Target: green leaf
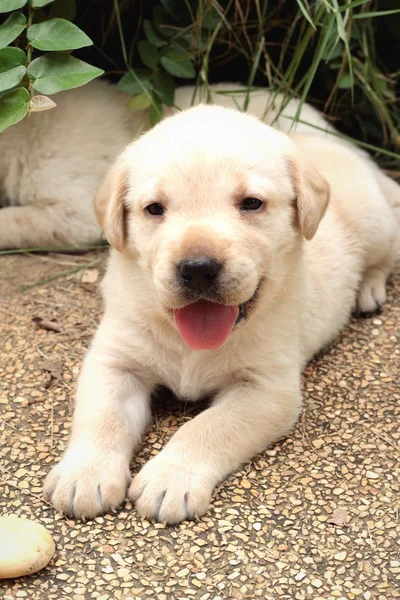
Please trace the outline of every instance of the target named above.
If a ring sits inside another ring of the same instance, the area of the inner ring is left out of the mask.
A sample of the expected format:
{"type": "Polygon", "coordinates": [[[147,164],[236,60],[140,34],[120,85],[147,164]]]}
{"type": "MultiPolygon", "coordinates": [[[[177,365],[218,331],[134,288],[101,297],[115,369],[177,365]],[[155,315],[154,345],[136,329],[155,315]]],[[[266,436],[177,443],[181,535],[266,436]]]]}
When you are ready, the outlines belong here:
{"type": "Polygon", "coordinates": [[[13,88],[19,84],[22,80],[25,75],[26,71],[26,66],[19,66],[11,69],[4,72],[2,71],[3,67],[3,63],[0,63],[0,92],[13,88]]]}
{"type": "Polygon", "coordinates": [[[118,88],[122,91],[126,93],[134,95],[142,93],[145,90],[151,90],[151,83],[150,78],[152,73],[146,69],[136,69],[133,71],[125,73],[118,83],[118,88]]]}
{"type": "Polygon", "coordinates": [[[132,109],[140,110],[141,109],[145,109],[149,107],[151,103],[151,98],[148,94],[142,93],[143,94],[139,94],[132,97],[128,104],[128,107],[132,109]]]}
{"type": "Polygon", "coordinates": [[[64,19],[55,18],[29,27],[27,36],[29,41],[32,46],[40,50],[47,51],[59,51],[72,50],[92,45],[92,40],[81,30],[75,25],[64,19]]]}
{"type": "Polygon", "coordinates": [[[0,27],[0,48],[3,48],[13,42],[24,29],[26,25],[26,20],[25,16],[21,13],[13,13],[8,17],[0,27]]]}
{"type": "Polygon", "coordinates": [[[175,89],[176,85],[174,80],[168,73],[161,69],[158,69],[155,73],[153,77],[153,82],[154,90],[164,104],[168,106],[173,106],[174,102],[175,89]]]}
{"type": "Polygon", "coordinates": [[[53,2],[55,0],[31,0],[30,4],[32,5],[30,6],[37,8],[45,6],[53,2]]]}
{"type": "Polygon", "coordinates": [[[162,49],[161,63],[167,72],[174,76],[182,78],[195,78],[196,73],[188,55],[181,49],[177,47],[169,47],[163,50],[162,49]]]}
{"type": "Polygon", "coordinates": [[[154,46],[158,48],[164,46],[167,42],[157,33],[152,24],[149,20],[145,20],[143,24],[143,27],[148,41],[154,46]]]}
{"type": "Polygon", "coordinates": [[[179,0],[160,0],[162,5],[168,13],[175,19],[180,20],[188,16],[187,7],[186,3],[179,0]]]}
{"type": "Polygon", "coordinates": [[[149,108],[149,118],[151,126],[153,126],[157,124],[163,117],[163,108],[161,103],[158,98],[154,95],[152,98],[152,102],[149,108]]]}
{"type": "Polygon", "coordinates": [[[27,3],[27,0],[0,0],[0,13],[4,13],[20,9],[22,7],[27,3]]]}
{"type": "Polygon", "coordinates": [[[153,9],[153,23],[158,33],[162,36],[167,37],[171,37],[176,35],[176,24],[172,24],[170,16],[164,8],[160,6],[155,6],[153,9]]]}
{"type": "Polygon", "coordinates": [[[74,21],[76,14],[76,0],[54,0],[50,9],[49,14],[49,18],[63,18],[69,21],[74,21]]]}
{"type": "Polygon", "coordinates": [[[159,62],[159,54],[156,47],[147,41],[141,41],[138,45],[138,49],[140,57],[144,65],[150,69],[155,69],[159,62]]]}
{"type": "Polygon", "coordinates": [[[104,73],[104,71],[100,69],[69,55],[61,54],[48,54],[34,60],[28,67],[28,76],[33,82],[33,88],[42,94],[48,95],[55,94],[61,91],[78,87],[85,84],[104,73]]]}
{"type": "Polygon", "coordinates": [[[349,73],[344,73],[341,77],[338,86],[341,89],[349,89],[352,87],[353,83],[349,73]]]}
{"type": "Polygon", "coordinates": [[[0,98],[0,133],[12,125],[23,119],[27,113],[29,108],[30,94],[26,89],[21,87],[8,93],[0,98]]]}
{"type": "Polygon", "coordinates": [[[7,47],[0,50],[0,70],[1,72],[26,64],[26,55],[24,51],[18,48],[14,47],[7,47]]]}

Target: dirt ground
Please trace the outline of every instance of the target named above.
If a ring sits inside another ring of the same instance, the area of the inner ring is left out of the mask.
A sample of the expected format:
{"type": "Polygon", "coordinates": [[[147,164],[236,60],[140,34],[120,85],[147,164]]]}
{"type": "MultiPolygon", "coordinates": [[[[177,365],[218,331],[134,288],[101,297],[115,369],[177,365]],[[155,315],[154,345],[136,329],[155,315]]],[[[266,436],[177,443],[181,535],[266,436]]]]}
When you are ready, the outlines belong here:
{"type": "MultiPolygon", "coordinates": [[[[380,315],[367,319],[353,319],[341,336],[307,368],[304,379],[304,412],[293,433],[229,477],[214,494],[212,506],[203,519],[169,528],[138,519],[133,506],[127,503],[116,513],[83,523],[59,516],[41,497],[42,480],[65,448],[69,434],[74,387],[81,360],[102,312],[97,286],[104,268],[105,252],[82,255],[13,255],[0,257],[0,428],[2,440],[0,451],[0,514],[13,514],[38,520],[50,530],[56,542],[56,555],[48,567],[38,574],[17,580],[0,582],[0,597],[6,600],[25,598],[32,600],[133,600],[158,599],[162,600],[287,599],[400,599],[399,507],[400,293],[400,268],[389,284],[389,301],[380,315]]],[[[132,473],[160,448],[182,422],[191,417],[184,406],[170,399],[155,402],[155,420],[139,453],[132,463],[132,473]]]]}

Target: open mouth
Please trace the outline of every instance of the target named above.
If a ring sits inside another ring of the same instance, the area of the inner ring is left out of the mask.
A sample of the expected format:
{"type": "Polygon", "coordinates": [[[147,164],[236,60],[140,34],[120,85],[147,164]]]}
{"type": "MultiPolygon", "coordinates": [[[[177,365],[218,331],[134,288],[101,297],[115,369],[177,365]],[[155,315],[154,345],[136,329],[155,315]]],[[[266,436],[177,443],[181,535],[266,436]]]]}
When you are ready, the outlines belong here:
{"type": "Polygon", "coordinates": [[[202,300],[189,304],[182,308],[173,311],[173,315],[175,323],[182,338],[186,345],[193,349],[206,350],[211,350],[220,348],[225,342],[233,330],[241,321],[247,317],[249,311],[255,306],[261,285],[261,281],[251,299],[242,304],[238,305],[228,305],[220,304],[207,300],[202,300]]]}

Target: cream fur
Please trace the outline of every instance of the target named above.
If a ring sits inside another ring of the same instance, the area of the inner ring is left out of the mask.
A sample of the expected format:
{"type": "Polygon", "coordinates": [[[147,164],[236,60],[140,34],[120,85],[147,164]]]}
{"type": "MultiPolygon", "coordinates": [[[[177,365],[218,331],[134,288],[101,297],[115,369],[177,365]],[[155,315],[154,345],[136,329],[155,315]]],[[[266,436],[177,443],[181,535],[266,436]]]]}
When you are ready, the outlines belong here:
{"type": "MultiPolygon", "coordinates": [[[[164,449],[135,476],[128,492],[141,516],[171,523],[200,516],[207,510],[213,489],[228,473],[292,429],[301,408],[300,374],[307,361],[342,329],[356,304],[361,311],[374,311],[385,299],[385,281],[394,263],[399,241],[399,225],[392,210],[400,201],[398,186],[386,178],[373,163],[353,147],[302,127],[289,137],[243,113],[223,108],[199,106],[167,119],[131,145],[119,156],[97,198],[98,215],[113,248],[103,286],[106,312],[84,362],[79,380],[71,440],[63,459],[46,478],[45,493],[59,511],[81,517],[91,517],[118,506],[125,496],[131,456],[150,420],[150,393],[161,383],[181,398],[190,401],[212,395],[212,406],[181,427],[164,449]],[[241,304],[251,297],[259,282],[263,281],[257,305],[218,351],[194,351],[185,346],[174,324],[169,309],[184,306],[187,300],[176,280],[176,262],[190,253],[209,248],[224,262],[224,291],[220,300],[228,304],[241,304]],[[245,216],[238,210],[237,201],[249,195],[266,200],[266,209],[245,216]],[[166,208],[165,217],[150,217],[143,209],[150,202],[162,202],[166,208]],[[331,200],[326,211],[329,186],[331,200]]],[[[306,106],[309,118],[323,124],[322,116],[306,106]]]]}
{"type": "Polygon", "coordinates": [[[5,131],[0,137],[0,208],[0,248],[24,248],[48,246],[83,245],[99,241],[101,237],[101,231],[96,221],[93,205],[94,196],[110,164],[138,131],[143,118],[127,110],[126,95],[118,92],[115,87],[100,81],[96,81],[84,87],[61,93],[53,97],[58,106],[49,111],[32,114],[19,123],[5,131]]]}

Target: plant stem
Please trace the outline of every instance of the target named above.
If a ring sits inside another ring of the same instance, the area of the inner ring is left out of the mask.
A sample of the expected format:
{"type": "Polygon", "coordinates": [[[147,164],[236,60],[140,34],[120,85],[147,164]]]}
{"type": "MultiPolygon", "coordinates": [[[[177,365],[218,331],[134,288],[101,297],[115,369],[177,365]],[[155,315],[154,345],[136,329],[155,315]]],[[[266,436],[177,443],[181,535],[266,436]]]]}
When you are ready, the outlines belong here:
{"type": "MultiPolygon", "coordinates": [[[[27,25],[26,32],[28,33],[29,29],[33,22],[34,14],[34,10],[30,3],[29,5],[29,9],[27,25]]],[[[27,55],[26,68],[27,70],[32,60],[32,47],[28,40],[27,47],[27,55]]],[[[28,88],[29,94],[30,92],[31,97],[33,96],[33,92],[32,87],[33,83],[30,79],[29,81],[28,88]]]]}

